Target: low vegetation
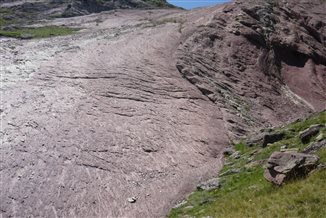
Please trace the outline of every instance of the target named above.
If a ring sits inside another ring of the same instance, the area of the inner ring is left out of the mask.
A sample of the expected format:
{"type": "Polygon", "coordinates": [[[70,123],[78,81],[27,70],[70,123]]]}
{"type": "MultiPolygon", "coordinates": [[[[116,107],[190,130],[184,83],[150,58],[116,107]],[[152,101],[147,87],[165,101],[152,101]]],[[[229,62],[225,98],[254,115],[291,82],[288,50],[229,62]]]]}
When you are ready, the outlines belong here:
{"type": "MultiPolygon", "coordinates": [[[[239,143],[234,146],[240,155],[237,157],[233,155],[226,157],[226,163],[220,175],[221,188],[210,191],[194,191],[188,198],[184,204],[171,210],[169,218],[184,217],[267,217],[326,217],[326,175],[326,169],[315,170],[306,178],[289,182],[280,187],[276,186],[269,182],[263,177],[264,167],[267,159],[274,151],[278,151],[286,145],[288,149],[297,149],[301,151],[318,137],[326,138],[326,128],[324,127],[318,135],[310,139],[310,141],[304,144],[299,138],[299,132],[309,127],[314,124],[326,124],[326,110],[309,118],[304,120],[300,120],[287,126],[276,130],[285,132],[285,138],[278,142],[268,145],[265,149],[257,145],[249,147],[243,142],[239,143]]],[[[317,154],[320,158],[319,163],[326,164],[326,149],[322,148],[317,154]]]]}
{"type": "Polygon", "coordinates": [[[73,33],[78,30],[77,29],[69,28],[70,27],[52,26],[43,26],[45,27],[27,28],[19,28],[11,30],[0,30],[0,36],[8,37],[21,38],[26,38],[24,39],[31,38],[41,38],[57,36],[68,35],[73,33]]]}
{"type": "Polygon", "coordinates": [[[31,27],[24,27],[25,25],[29,25],[36,21],[31,17],[25,16],[26,12],[23,17],[16,15],[15,12],[8,8],[0,8],[0,37],[9,37],[29,39],[30,38],[42,38],[56,36],[66,35],[74,33],[78,29],[68,28],[70,27],[56,26],[31,27]]]}

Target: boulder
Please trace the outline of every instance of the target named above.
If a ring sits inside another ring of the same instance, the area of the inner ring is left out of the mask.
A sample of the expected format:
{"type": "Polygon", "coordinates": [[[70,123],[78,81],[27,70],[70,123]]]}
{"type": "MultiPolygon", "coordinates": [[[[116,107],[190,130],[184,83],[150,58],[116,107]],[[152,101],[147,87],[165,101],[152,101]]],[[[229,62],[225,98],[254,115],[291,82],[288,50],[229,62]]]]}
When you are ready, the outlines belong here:
{"type": "Polygon", "coordinates": [[[266,147],[268,144],[273,143],[274,143],[281,140],[285,137],[285,133],[283,132],[263,132],[253,137],[248,139],[246,142],[248,146],[253,146],[251,145],[257,144],[261,146],[262,147],[266,147]]]}
{"type": "Polygon", "coordinates": [[[312,137],[318,134],[320,130],[325,126],[321,124],[315,124],[317,125],[313,125],[303,131],[299,133],[299,136],[301,140],[303,143],[307,143],[310,139],[312,137]]]}
{"type": "Polygon", "coordinates": [[[266,169],[264,173],[264,177],[269,181],[277,185],[282,185],[286,181],[287,181],[302,177],[306,175],[311,171],[317,167],[318,160],[319,160],[318,156],[314,155],[307,154],[294,152],[275,152],[269,157],[266,169]]]}
{"type": "Polygon", "coordinates": [[[197,190],[204,190],[208,191],[214,189],[216,189],[220,187],[219,179],[218,178],[215,178],[211,179],[198,185],[197,186],[197,190]]]}
{"type": "Polygon", "coordinates": [[[317,151],[326,146],[326,139],[324,139],[324,140],[316,142],[313,143],[308,146],[304,149],[303,153],[307,153],[309,154],[317,152],[317,151]]]}
{"type": "Polygon", "coordinates": [[[283,139],[285,135],[284,132],[277,132],[273,133],[265,134],[263,137],[261,144],[262,147],[266,147],[268,144],[277,142],[283,139]]]}

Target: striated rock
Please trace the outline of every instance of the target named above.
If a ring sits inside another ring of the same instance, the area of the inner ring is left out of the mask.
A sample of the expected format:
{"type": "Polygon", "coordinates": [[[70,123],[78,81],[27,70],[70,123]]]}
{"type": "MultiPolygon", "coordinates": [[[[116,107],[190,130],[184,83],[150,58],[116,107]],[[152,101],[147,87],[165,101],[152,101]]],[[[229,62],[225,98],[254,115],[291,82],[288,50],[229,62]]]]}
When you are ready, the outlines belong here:
{"type": "Polygon", "coordinates": [[[318,134],[320,130],[321,129],[325,126],[321,124],[316,124],[311,126],[307,129],[299,133],[299,136],[302,142],[305,143],[309,141],[311,137],[312,137],[318,134]]]}
{"type": "Polygon", "coordinates": [[[149,21],[158,22],[182,15],[189,20],[183,25],[196,29],[191,23],[199,19],[208,19],[211,15],[204,10],[194,17],[192,13],[181,10],[126,10],[113,13],[104,13],[75,18],[56,19],[50,22],[59,22],[68,26],[72,23],[85,29],[76,35],[40,40],[19,40],[1,41],[1,64],[6,67],[0,69],[3,80],[2,116],[4,127],[0,155],[8,157],[2,160],[0,210],[4,217],[10,217],[14,209],[16,217],[32,216],[37,217],[48,217],[51,212],[43,205],[52,205],[55,209],[58,217],[72,217],[70,208],[74,208],[75,217],[164,217],[172,204],[171,199],[181,199],[199,183],[200,178],[211,178],[221,166],[222,151],[226,145],[230,144],[224,125],[223,115],[220,108],[201,94],[199,90],[183,78],[175,67],[174,54],[180,42],[180,34],[177,23],[169,23],[143,28],[149,21]],[[13,204],[12,196],[16,199],[19,204],[13,204]],[[137,199],[129,199],[130,203],[126,199],[136,195],[137,199]],[[98,19],[105,21],[95,26],[98,19]],[[16,168],[25,169],[16,173],[16,168]],[[42,204],[34,203],[42,200],[42,204]]]}
{"type": "Polygon", "coordinates": [[[324,139],[324,140],[316,142],[313,143],[308,146],[304,149],[303,153],[307,153],[309,154],[314,153],[326,146],[326,139],[324,139]]]}
{"type": "Polygon", "coordinates": [[[310,171],[316,168],[319,158],[315,155],[306,154],[294,152],[274,152],[268,160],[268,164],[264,173],[264,177],[269,181],[277,185],[281,185],[285,182],[291,180],[307,175],[310,171]]]}
{"type": "MultiPolygon", "coordinates": [[[[192,11],[174,10],[121,10],[76,18],[56,19],[45,21],[45,25],[60,24],[84,29],[75,35],[42,40],[25,40],[1,41],[1,58],[3,81],[3,144],[0,154],[7,157],[2,161],[0,209],[4,217],[10,217],[15,210],[15,217],[25,217],[27,210],[33,217],[46,217],[55,212],[58,217],[96,217],[163,217],[171,204],[171,199],[181,199],[200,179],[215,175],[224,146],[229,144],[232,139],[263,128],[269,128],[325,108],[325,22],[323,16],[325,4],[319,1],[300,1],[290,0],[273,5],[274,1],[254,0],[239,0],[224,6],[211,7],[192,11]],[[126,198],[138,192],[140,201],[126,209],[126,198]],[[91,206],[98,198],[105,207],[91,206]],[[38,124],[35,128],[24,124],[34,121],[38,124]],[[6,124],[8,120],[14,120],[14,125],[6,124]],[[27,143],[22,143],[21,133],[27,143]],[[144,152],[157,150],[149,155],[144,152]],[[49,209],[43,205],[53,205],[49,209]]],[[[56,0],[49,8],[39,5],[44,1],[33,1],[33,5],[20,7],[27,1],[14,1],[10,7],[20,20],[41,19],[56,15],[61,16],[66,9],[80,15],[104,9],[81,2],[56,0]]],[[[238,173],[240,169],[233,169],[226,173],[238,173]]],[[[108,1],[97,1],[100,5],[104,2],[109,7],[108,1]]]]}
{"type": "Polygon", "coordinates": [[[237,1],[227,5],[223,8],[221,13],[216,13],[206,25],[199,28],[179,47],[177,67],[180,73],[200,90],[212,101],[225,109],[225,116],[232,117],[232,122],[227,123],[231,138],[236,138],[260,127],[268,127],[275,126],[306,115],[313,111],[320,111],[325,109],[326,95],[326,85],[325,74],[326,70],[325,23],[323,15],[326,1],[307,1],[301,0],[279,1],[249,0],[247,1],[237,1]]]}

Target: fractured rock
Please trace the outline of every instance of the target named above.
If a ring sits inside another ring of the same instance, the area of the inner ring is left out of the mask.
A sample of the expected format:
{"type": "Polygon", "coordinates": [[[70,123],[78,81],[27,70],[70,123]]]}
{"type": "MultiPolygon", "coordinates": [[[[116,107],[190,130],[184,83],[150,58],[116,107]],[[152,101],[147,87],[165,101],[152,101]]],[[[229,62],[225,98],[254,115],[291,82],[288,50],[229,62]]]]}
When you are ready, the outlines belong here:
{"type": "Polygon", "coordinates": [[[268,160],[268,164],[264,173],[264,177],[269,181],[277,185],[282,185],[286,181],[294,179],[305,176],[311,171],[317,167],[317,163],[319,159],[319,157],[315,155],[293,152],[274,152],[268,160]]]}
{"type": "Polygon", "coordinates": [[[326,146],[326,139],[323,140],[318,142],[315,142],[311,144],[304,149],[303,153],[305,153],[309,154],[317,152],[317,151],[326,146]]]}
{"type": "Polygon", "coordinates": [[[299,136],[302,142],[304,142],[304,143],[308,142],[310,138],[318,134],[320,130],[321,129],[325,126],[321,124],[315,124],[317,125],[313,125],[301,132],[300,132],[299,136]]]}
{"type": "Polygon", "coordinates": [[[265,134],[263,137],[261,145],[262,147],[266,147],[268,144],[273,143],[274,143],[283,139],[285,135],[283,132],[276,132],[278,133],[273,133],[265,134]]]}

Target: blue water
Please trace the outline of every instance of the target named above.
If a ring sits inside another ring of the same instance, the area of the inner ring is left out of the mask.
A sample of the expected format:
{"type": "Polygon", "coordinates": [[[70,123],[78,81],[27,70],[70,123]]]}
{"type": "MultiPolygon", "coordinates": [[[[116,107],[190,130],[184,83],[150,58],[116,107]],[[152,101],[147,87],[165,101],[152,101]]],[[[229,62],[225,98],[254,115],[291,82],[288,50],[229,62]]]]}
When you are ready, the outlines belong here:
{"type": "Polygon", "coordinates": [[[229,0],[168,0],[168,2],[174,5],[185,8],[186,9],[190,9],[198,7],[202,7],[215,5],[221,3],[229,2],[229,0]]]}

